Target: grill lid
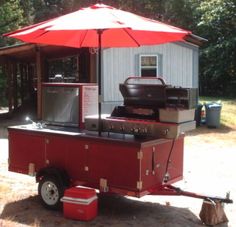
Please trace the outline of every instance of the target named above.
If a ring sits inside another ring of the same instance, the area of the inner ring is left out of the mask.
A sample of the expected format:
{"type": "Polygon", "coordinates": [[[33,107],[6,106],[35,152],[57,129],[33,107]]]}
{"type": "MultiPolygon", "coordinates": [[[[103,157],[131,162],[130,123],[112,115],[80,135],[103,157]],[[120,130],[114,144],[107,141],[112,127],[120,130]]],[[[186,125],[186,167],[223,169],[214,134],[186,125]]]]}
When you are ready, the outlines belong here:
{"type": "Polygon", "coordinates": [[[121,93],[124,99],[124,105],[129,106],[140,106],[145,107],[145,106],[149,107],[150,106],[161,107],[165,107],[166,99],[166,87],[168,87],[169,86],[165,84],[164,80],[160,77],[130,77],[123,83],[125,84],[120,84],[119,87],[121,93]]]}

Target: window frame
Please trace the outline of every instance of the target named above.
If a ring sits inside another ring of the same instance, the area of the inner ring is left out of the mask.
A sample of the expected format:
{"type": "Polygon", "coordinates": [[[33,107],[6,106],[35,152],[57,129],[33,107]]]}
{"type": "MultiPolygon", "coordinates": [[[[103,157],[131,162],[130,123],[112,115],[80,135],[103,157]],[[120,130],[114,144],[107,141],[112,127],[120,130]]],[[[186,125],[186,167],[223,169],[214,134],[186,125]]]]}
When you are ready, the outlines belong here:
{"type": "Polygon", "coordinates": [[[145,79],[145,76],[142,76],[142,69],[155,69],[156,71],[156,76],[155,74],[156,78],[159,74],[159,58],[158,54],[140,54],[139,57],[139,75],[140,77],[144,77],[145,79]],[[142,57],[156,57],[156,66],[142,66],[142,57]]]}

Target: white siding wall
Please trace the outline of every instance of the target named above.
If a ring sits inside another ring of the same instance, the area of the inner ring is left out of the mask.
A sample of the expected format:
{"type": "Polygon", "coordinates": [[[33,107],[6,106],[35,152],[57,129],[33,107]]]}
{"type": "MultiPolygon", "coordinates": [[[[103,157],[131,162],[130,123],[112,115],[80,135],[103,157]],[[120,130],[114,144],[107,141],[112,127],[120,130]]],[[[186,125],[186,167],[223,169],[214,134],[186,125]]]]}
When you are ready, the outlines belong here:
{"type": "Polygon", "coordinates": [[[173,43],[164,44],[155,46],[145,46],[137,48],[110,48],[103,50],[103,72],[104,78],[102,78],[103,90],[103,98],[105,102],[123,101],[123,99],[119,91],[119,84],[124,82],[125,79],[129,76],[139,76],[139,54],[158,54],[159,58],[160,67],[159,72],[163,75],[159,75],[165,79],[167,84],[170,84],[175,86],[190,87],[196,87],[195,82],[196,84],[196,75],[194,75],[194,68],[193,63],[195,62],[193,57],[194,49],[187,46],[189,45],[180,45],[173,43]]]}

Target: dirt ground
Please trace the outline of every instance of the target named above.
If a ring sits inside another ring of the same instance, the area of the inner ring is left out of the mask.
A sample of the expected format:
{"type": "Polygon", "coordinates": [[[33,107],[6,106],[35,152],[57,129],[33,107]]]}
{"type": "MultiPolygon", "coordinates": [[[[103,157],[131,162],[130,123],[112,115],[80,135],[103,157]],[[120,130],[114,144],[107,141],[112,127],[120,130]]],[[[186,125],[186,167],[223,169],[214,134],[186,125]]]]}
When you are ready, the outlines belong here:
{"type": "MultiPolygon", "coordinates": [[[[83,222],[64,219],[62,211],[49,211],[42,207],[37,196],[37,187],[34,178],[19,174],[7,172],[8,148],[7,132],[6,129],[7,125],[19,124],[19,118],[18,121],[6,121],[0,120],[0,227],[15,226],[19,227],[30,226],[50,227],[51,226],[95,226],[99,227],[106,226],[116,227],[125,226],[186,227],[192,227],[204,226],[201,222],[198,216],[201,208],[202,200],[179,196],[146,196],[140,199],[133,199],[129,197],[113,196],[99,196],[99,212],[97,218],[90,222],[83,222]]],[[[203,126],[186,135],[185,142],[184,171],[184,180],[176,185],[186,190],[224,196],[226,192],[230,191],[232,199],[236,202],[236,173],[235,169],[236,163],[236,129],[225,128],[215,129],[209,129],[203,126]]],[[[224,224],[216,225],[220,227],[236,227],[236,204],[225,205],[225,209],[229,222],[224,224]]]]}

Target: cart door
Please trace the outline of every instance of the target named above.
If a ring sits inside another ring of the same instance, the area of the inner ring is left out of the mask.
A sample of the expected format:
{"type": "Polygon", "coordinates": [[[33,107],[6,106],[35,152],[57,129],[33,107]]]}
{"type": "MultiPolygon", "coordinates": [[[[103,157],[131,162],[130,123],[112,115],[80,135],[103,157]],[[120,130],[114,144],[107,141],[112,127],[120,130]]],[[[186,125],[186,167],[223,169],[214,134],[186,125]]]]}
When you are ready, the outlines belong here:
{"type": "Polygon", "coordinates": [[[89,147],[88,165],[89,173],[89,182],[98,185],[98,189],[104,186],[104,190],[108,189],[116,188],[133,191],[137,191],[137,184],[139,180],[139,173],[140,161],[137,157],[137,151],[140,149],[132,145],[132,143],[129,144],[121,142],[113,142],[106,140],[107,141],[92,143],[89,147]]]}
{"type": "Polygon", "coordinates": [[[88,159],[88,142],[85,140],[77,138],[73,139],[71,137],[70,141],[68,141],[67,145],[66,164],[66,170],[68,174],[74,182],[78,184],[82,184],[88,180],[88,169],[87,165],[88,159]]]}
{"type": "Polygon", "coordinates": [[[183,173],[183,137],[180,137],[174,140],[167,139],[163,139],[157,140],[156,144],[150,145],[152,146],[144,147],[142,150],[143,153],[141,161],[141,174],[142,188],[143,190],[158,189],[162,184],[166,173],[168,177],[168,183],[172,183],[178,180],[182,179],[183,173]]]}

